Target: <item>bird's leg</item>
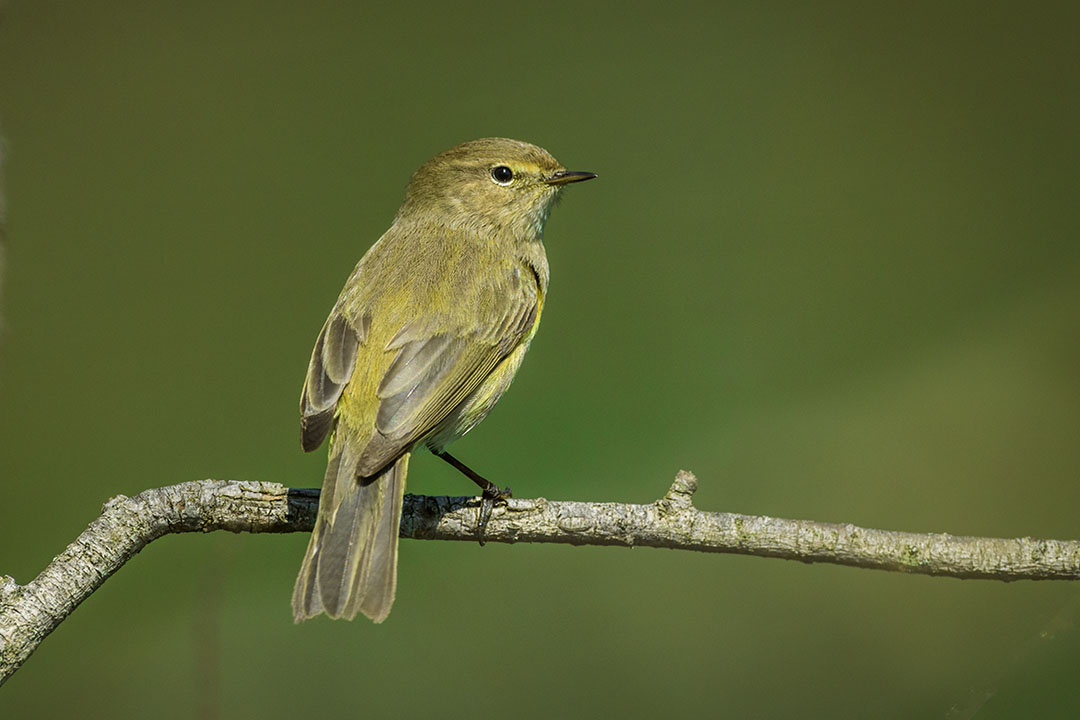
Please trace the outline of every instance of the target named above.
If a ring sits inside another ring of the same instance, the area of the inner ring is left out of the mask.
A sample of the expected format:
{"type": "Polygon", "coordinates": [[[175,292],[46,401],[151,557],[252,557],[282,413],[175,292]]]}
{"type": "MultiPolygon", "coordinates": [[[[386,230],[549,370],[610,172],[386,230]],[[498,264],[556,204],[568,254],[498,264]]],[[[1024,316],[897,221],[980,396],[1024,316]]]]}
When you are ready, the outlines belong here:
{"type": "Polygon", "coordinates": [[[440,450],[432,450],[433,454],[447,462],[478,485],[482,489],[479,519],[476,532],[478,541],[481,546],[485,543],[484,534],[496,502],[503,502],[513,496],[509,487],[502,489],[477,473],[447,452],[440,450]]]}

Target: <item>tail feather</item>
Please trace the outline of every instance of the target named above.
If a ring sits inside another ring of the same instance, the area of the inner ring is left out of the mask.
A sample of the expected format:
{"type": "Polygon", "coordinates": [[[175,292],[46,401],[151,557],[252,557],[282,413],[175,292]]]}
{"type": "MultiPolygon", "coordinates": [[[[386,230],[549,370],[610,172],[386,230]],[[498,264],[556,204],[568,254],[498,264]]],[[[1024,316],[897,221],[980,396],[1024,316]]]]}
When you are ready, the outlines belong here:
{"type": "Polygon", "coordinates": [[[389,613],[395,596],[398,540],[402,505],[409,454],[405,454],[378,476],[358,480],[356,474],[358,458],[343,441],[340,448],[333,446],[327,468],[318,518],[295,586],[292,605],[294,620],[300,622],[323,612],[333,618],[344,617],[351,620],[359,611],[376,622],[384,620],[389,613]]]}

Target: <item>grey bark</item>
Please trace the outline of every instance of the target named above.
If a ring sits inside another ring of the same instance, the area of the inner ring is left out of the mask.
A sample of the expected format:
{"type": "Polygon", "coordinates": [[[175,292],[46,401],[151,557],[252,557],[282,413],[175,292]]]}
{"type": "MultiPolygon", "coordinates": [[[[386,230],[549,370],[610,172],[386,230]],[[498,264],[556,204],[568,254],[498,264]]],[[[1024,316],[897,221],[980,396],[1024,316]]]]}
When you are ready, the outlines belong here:
{"type": "MultiPolygon", "coordinates": [[[[664,497],[648,505],[514,499],[495,509],[485,535],[488,542],[538,542],[583,545],[641,546],[756,555],[950,577],[1002,580],[1080,578],[1080,542],[1029,538],[1004,539],[886,531],[841,524],[700,511],[690,501],[698,483],[690,472],[681,471],[664,497]]],[[[312,530],[318,505],[318,490],[291,489],[275,483],[235,482],[207,480],[148,490],[132,498],[119,496],[106,503],[100,516],[34,580],[20,587],[11,577],[0,576],[0,685],[13,674],[53,629],[113,573],[151,541],[168,533],[226,530],[233,532],[304,532],[312,530]]],[[[478,512],[478,498],[405,496],[401,538],[474,541],[478,512]]]]}

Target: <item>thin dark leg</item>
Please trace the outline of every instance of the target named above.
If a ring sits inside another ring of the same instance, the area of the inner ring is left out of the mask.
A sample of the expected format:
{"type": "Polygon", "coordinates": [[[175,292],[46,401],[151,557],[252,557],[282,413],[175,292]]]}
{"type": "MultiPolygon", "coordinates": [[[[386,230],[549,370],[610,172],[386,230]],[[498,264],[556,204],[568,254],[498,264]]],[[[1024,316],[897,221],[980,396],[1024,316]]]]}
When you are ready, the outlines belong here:
{"type": "Polygon", "coordinates": [[[500,491],[498,486],[483,477],[447,452],[443,451],[432,450],[433,454],[447,462],[479,486],[482,490],[484,496],[496,496],[500,491]]]}
{"type": "Polygon", "coordinates": [[[437,450],[432,450],[433,454],[447,462],[475,483],[482,489],[480,515],[476,533],[480,545],[484,545],[484,533],[491,516],[495,503],[500,501],[504,501],[512,496],[510,488],[501,489],[496,485],[480,475],[463,463],[445,451],[437,450]]]}

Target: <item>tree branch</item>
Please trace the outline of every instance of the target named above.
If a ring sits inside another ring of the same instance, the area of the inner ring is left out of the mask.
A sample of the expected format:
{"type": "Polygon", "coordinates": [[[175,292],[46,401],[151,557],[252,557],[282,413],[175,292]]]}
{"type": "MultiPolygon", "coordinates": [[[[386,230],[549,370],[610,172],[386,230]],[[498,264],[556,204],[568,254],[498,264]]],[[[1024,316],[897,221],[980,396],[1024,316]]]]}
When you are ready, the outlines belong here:
{"type": "MultiPolygon", "coordinates": [[[[487,542],[538,542],[590,545],[643,546],[756,555],[952,577],[1004,580],[1080,578],[1080,542],[1029,538],[1003,539],[885,531],[842,524],[699,511],[690,501],[698,482],[692,473],[681,471],[664,497],[649,505],[514,499],[495,509],[485,535],[487,542]]],[[[0,576],[0,684],[10,677],[56,626],[115,571],[154,539],[170,533],[227,530],[233,532],[295,532],[312,530],[318,506],[318,490],[290,489],[275,483],[233,482],[206,480],[147,490],[132,498],[119,496],[106,503],[100,516],[33,581],[21,587],[10,577],[0,576]]],[[[405,496],[400,535],[404,538],[475,541],[478,498],[405,496]]]]}

